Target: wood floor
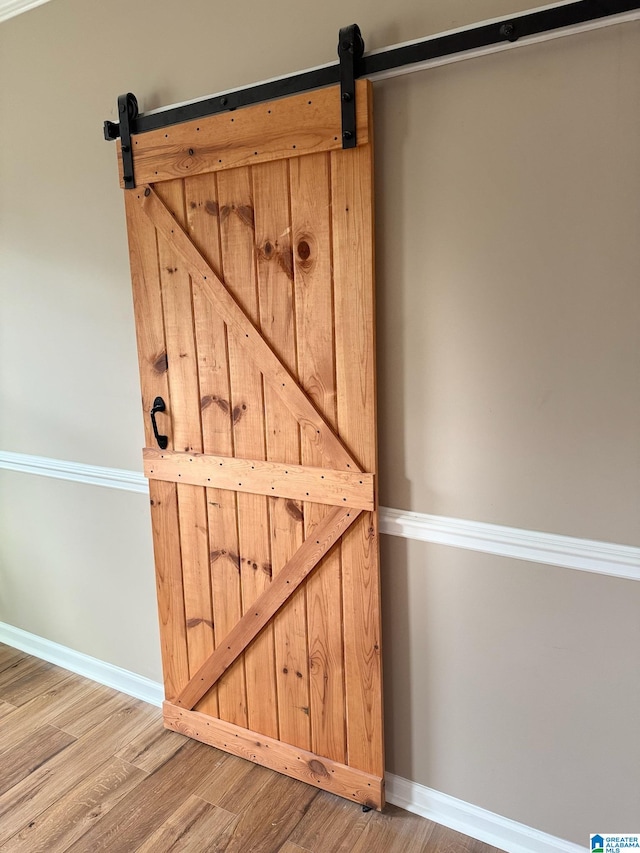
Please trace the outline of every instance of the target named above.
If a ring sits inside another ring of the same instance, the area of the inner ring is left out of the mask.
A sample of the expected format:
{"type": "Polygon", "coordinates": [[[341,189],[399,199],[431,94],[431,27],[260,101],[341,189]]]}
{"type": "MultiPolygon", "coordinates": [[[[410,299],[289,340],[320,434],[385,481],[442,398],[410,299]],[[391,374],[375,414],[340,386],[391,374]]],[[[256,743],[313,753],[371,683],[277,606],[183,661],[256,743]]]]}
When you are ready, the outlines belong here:
{"type": "Polygon", "coordinates": [[[115,853],[182,851],[193,853],[413,853],[496,853],[493,848],[389,805],[383,813],[363,813],[359,806],[163,729],[159,709],[5,646],[0,645],[0,851],[31,853],[92,853],[103,850],[115,853]]]}

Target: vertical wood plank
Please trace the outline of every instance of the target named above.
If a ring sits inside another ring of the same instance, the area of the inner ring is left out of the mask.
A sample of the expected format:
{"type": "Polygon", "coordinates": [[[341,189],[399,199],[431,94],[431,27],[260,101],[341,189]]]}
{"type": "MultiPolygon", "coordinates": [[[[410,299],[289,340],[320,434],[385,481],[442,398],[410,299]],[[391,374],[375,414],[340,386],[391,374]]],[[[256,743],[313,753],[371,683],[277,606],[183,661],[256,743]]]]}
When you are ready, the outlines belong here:
{"type": "MultiPolygon", "coordinates": [[[[302,384],[332,427],[336,428],[336,406],[331,241],[329,155],[322,153],[290,160],[290,181],[299,377],[302,384]]],[[[340,548],[326,556],[306,584],[310,678],[310,707],[313,751],[344,764],[346,760],[340,548]]],[[[329,511],[327,506],[306,502],[304,506],[305,536],[309,536],[329,511]]],[[[301,440],[302,464],[321,467],[325,462],[318,447],[302,431],[301,440]]]]}
{"type": "MultiPolygon", "coordinates": [[[[282,160],[255,166],[252,170],[255,218],[260,319],[262,332],[292,374],[297,376],[294,288],[289,200],[288,161],[282,160]]],[[[303,588],[295,593],[285,607],[274,619],[274,632],[280,739],[305,749],[310,749],[309,690],[305,594],[303,588]]],[[[300,462],[300,432],[297,420],[273,389],[265,384],[264,392],[267,460],[295,464],[300,462]]],[[[273,577],[277,574],[299,548],[303,540],[303,513],[301,504],[293,500],[281,498],[269,498],[273,577]]]]}
{"type": "Polygon", "coordinates": [[[190,677],[184,599],[177,496],[177,488],[174,484],[150,480],[149,485],[156,574],[156,585],[165,692],[166,697],[178,695],[190,677]]]}
{"type": "MultiPolygon", "coordinates": [[[[199,374],[203,448],[204,453],[233,456],[232,414],[227,335],[225,324],[198,288],[193,288],[193,305],[199,374]]],[[[206,489],[209,536],[209,552],[214,630],[216,645],[226,636],[242,615],[236,497],[234,492],[221,489],[206,489]]],[[[188,230],[192,239],[207,261],[223,276],[219,227],[219,208],[215,174],[198,176],[185,181],[185,195],[188,230]]],[[[247,717],[244,662],[243,658],[231,667],[217,686],[220,719],[247,727],[247,717]]]]}
{"type": "MultiPolygon", "coordinates": [[[[127,191],[125,198],[138,352],[144,420],[145,442],[150,446],[154,445],[153,433],[148,413],[156,396],[161,396],[170,405],[167,377],[167,358],[155,230],[141,210],[137,200],[127,191]]],[[[177,504],[177,487],[172,483],[149,482],[161,648],[165,694],[166,698],[176,697],[189,678],[189,671],[183,598],[181,558],[177,504]]]]}
{"type": "MultiPolygon", "coordinates": [[[[340,434],[365,470],[373,473],[377,471],[376,444],[375,358],[373,245],[372,145],[331,154],[337,386],[337,413],[340,434]]],[[[345,630],[345,678],[348,727],[348,764],[368,772],[381,774],[383,769],[382,696],[380,636],[380,603],[377,513],[363,513],[362,517],[345,536],[342,543],[343,575],[343,607],[345,630]]]]}
{"type": "MultiPolygon", "coordinates": [[[[202,436],[200,414],[200,399],[190,277],[183,267],[182,260],[167,240],[158,237],[158,252],[168,365],[168,380],[171,399],[170,411],[174,450],[202,452],[202,436]]],[[[209,572],[209,548],[205,490],[199,486],[178,485],[178,504],[186,628],[189,657],[189,675],[193,674],[214,649],[212,611],[209,572]]],[[[183,182],[179,180],[165,183],[158,187],[158,194],[180,224],[185,227],[185,207],[183,182]]],[[[217,715],[218,710],[216,690],[203,700],[203,709],[217,715]]]]}
{"type": "MultiPolygon", "coordinates": [[[[226,285],[255,325],[259,325],[259,316],[255,256],[254,211],[250,171],[247,167],[218,173],[218,197],[223,266],[226,285]]],[[[229,343],[232,418],[235,456],[247,458],[266,459],[263,382],[260,370],[250,363],[231,335],[229,343]]],[[[243,611],[262,593],[270,582],[272,563],[270,548],[268,503],[264,496],[237,493],[239,548],[243,611]]],[[[278,738],[277,701],[273,626],[269,625],[245,653],[245,666],[249,729],[278,738]]]]}

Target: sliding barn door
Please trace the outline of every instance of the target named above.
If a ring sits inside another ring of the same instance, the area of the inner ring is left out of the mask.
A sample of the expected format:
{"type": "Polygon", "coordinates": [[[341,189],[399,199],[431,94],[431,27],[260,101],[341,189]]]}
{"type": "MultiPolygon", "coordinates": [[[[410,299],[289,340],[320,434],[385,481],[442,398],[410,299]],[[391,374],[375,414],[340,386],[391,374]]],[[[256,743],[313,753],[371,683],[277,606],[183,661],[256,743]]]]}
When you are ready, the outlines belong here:
{"type": "Polygon", "coordinates": [[[149,479],[165,689],[165,726],[357,802],[381,808],[384,800],[376,460],[371,109],[370,84],[360,80],[357,91],[357,148],[342,151],[339,87],[333,87],[132,136],[136,188],[125,192],[146,438],[143,467],[149,479]]]}

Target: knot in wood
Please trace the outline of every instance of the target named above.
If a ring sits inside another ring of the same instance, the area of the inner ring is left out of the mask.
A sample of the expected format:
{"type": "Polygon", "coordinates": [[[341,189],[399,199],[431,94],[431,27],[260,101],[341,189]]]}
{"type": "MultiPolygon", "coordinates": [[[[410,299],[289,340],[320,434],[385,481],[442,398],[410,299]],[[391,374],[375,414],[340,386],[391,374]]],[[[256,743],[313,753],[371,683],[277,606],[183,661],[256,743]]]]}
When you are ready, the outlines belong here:
{"type": "Polygon", "coordinates": [[[309,243],[305,240],[301,240],[298,244],[297,249],[299,258],[303,261],[307,261],[309,258],[311,253],[311,249],[309,243]]]}

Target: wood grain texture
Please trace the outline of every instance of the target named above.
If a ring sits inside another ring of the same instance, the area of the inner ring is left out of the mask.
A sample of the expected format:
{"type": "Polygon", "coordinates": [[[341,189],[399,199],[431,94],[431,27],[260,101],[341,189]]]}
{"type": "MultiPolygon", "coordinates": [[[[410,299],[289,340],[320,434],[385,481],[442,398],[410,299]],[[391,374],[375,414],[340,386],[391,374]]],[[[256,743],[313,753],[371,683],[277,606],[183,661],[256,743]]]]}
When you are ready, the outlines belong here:
{"type": "Polygon", "coordinates": [[[147,776],[145,772],[117,758],[113,758],[76,785],[44,811],[31,820],[3,846],[3,853],[63,853],[125,797],[147,776]]]}
{"type": "Polygon", "coordinates": [[[236,816],[195,796],[189,796],[169,817],[142,845],[137,848],[136,853],[170,853],[201,853],[206,850],[219,849],[227,841],[233,830],[233,825],[237,820],[236,816]]]}
{"type": "Polygon", "coordinates": [[[326,851],[326,853],[350,853],[358,839],[372,819],[372,814],[354,813],[352,805],[348,801],[336,798],[325,792],[320,792],[311,805],[307,814],[292,833],[289,840],[304,849],[312,851],[326,851]]]}
{"type": "MultiPolygon", "coordinates": [[[[173,749],[177,735],[162,728],[160,711],[102,686],[89,685],[84,678],[60,671],[61,685],[72,685],[74,690],[43,689],[36,698],[10,712],[26,724],[21,733],[4,745],[13,754],[25,732],[38,730],[50,696],[51,713],[60,712],[70,725],[80,725],[82,718],[70,697],[86,692],[88,697],[99,693],[110,713],[100,720],[90,711],[77,740],[53,756],[32,774],[0,797],[2,850],[8,853],[63,853],[68,850],[177,851],[256,851],[290,853],[405,853],[497,853],[496,849],[388,805],[382,815],[374,811],[364,815],[358,805],[202,743],[188,741],[189,752],[173,749]],[[134,759],[153,753],[153,770],[147,772],[115,756],[127,752],[134,759]],[[145,712],[135,725],[130,713],[145,712]],[[160,755],[167,759],[157,767],[160,755]]],[[[248,754],[261,737],[239,745],[248,754]]],[[[225,733],[245,737],[246,731],[233,727],[225,733]]],[[[19,652],[12,661],[26,663],[29,657],[19,652]]],[[[210,721],[211,716],[197,714],[197,722],[210,721]]],[[[0,704],[3,689],[12,689],[8,680],[0,690],[0,704]]],[[[43,668],[35,678],[47,676],[43,668]]]]}
{"type": "MultiPolygon", "coordinates": [[[[339,87],[333,86],[315,91],[204,118],[196,121],[135,135],[132,139],[135,175],[137,183],[158,182],[223,170],[322,151],[340,149],[342,131],[339,87]]],[[[358,144],[366,144],[369,130],[369,105],[366,93],[366,81],[357,81],[356,86],[356,112],[358,144]]],[[[119,155],[120,184],[123,188],[121,160],[119,155]]],[[[120,153],[119,140],[116,147],[120,153]]]]}
{"type": "MultiPolygon", "coordinates": [[[[320,448],[328,467],[359,471],[359,466],[310,399],[261,334],[258,327],[258,309],[255,289],[254,240],[254,214],[248,170],[235,170],[230,173],[219,173],[218,180],[225,279],[224,283],[202,256],[153,189],[140,187],[135,193],[135,197],[157,230],[182,258],[193,281],[211,301],[231,332],[230,354],[241,350],[257,367],[271,387],[278,393],[310,439],[320,448]]],[[[246,400],[240,400],[236,418],[246,418],[246,400]]]]}
{"type": "Polygon", "coordinates": [[[66,674],[61,673],[59,669],[51,664],[43,661],[39,661],[39,666],[35,667],[30,671],[23,673],[21,677],[14,679],[9,688],[5,688],[3,693],[5,700],[19,707],[38,697],[41,691],[54,688],[67,678],[66,674]]]}
{"type": "MultiPolygon", "coordinates": [[[[210,301],[206,299],[198,288],[192,288],[193,310],[197,352],[203,449],[206,454],[222,454],[228,457],[233,455],[233,431],[227,333],[226,326],[210,301]]],[[[207,488],[206,497],[209,532],[209,553],[214,631],[214,644],[227,634],[242,614],[237,521],[237,504],[235,495],[221,488],[207,488]]],[[[185,201],[189,236],[208,263],[218,269],[223,270],[220,241],[218,192],[215,175],[200,175],[185,181],[185,201]]],[[[244,664],[244,658],[227,672],[217,687],[220,718],[242,725],[247,725],[246,694],[244,664]]],[[[200,484],[210,486],[209,480],[200,484]]]]}
{"type": "Polygon", "coordinates": [[[44,725],[3,751],[0,767],[0,795],[4,793],[35,770],[76,740],[73,736],[50,725],[44,725]]]}
{"type": "Polygon", "coordinates": [[[218,805],[226,810],[238,815],[246,809],[251,808],[258,798],[263,795],[274,777],[268,769],[247,761],[241,760],[230,754],[225,754],[224,760],[217,766],[216,773],[198,788],[198,795],[209,802],[218,805]]]}
{"type": "MultiPolygon", "coordinates": [[[[156,232],[131,193],[125,193],[125,202],[141,390],[146,444],[150,445],[155,441],[149,415],[154,399],[159,395],[171,406],[167,376],[168,362],[163,313],[156,232]]],[[[167,698],[174,697],[189,677],[184,606],[182,598],[182,573],[176,487],[168,484],[149,483],[156,576],[156,585],[165,694],[167,698]]],[[[169,418],[164,418],[161,427],[171,438],[172,432],[169,418]]]]}
{"type": "MultiPolygon", "coordinates": [[[[143,422],[146,444],[150,446],[155,443],[149,414],[156,396],[160,396],[168,402],[169,394],[167,375],[168,364],[162,307],[157,242],[155,228],[141,212],[140,207],[131,193],[124,193],[126,213],[134,313],[135,317],[140,380],[144,417],[143,422]]],[[[170,428],[170,422],[164,418],[159,425],[164,430],[170,428]]]]}
{"type": "Polygon", "coordinates": [[[122,749],[116,754],[117,758],[148,773],[152,773],[160,767],[183,747],[186,739],[174,733],[172,737],[166,737],[166,733],[157,726],[151,726],[134,738],[122,749]]]}
{"type": "Polygon", "coordinates": [[[189,667],[186,634],[186,626],[182,580],[182,557],[180,543],[177,492],[175,484],[152,480],[149,484],[158,606],[165,695],[168,700],[177,695],[189,678],[189,667]]]}
{"type": "MultiPolygon", "coordinates": [[[[333,430],[337,429],[332,274],[332,252],[329,157],[326,153],[290,161],[290,183],[294,273],[296,286],[297,347],[299,377],[302,385],[323,414],[333,430]]],[[[310,704],[312,750],[340,762],[346,763],[341,574],[340,548],[327,555],[306,583],[306,598],[309,642],[310,704]]],[[[313,503],[310,494],[304,506],[305,536],[310,536],[329,511],[323,502],[313,503]]],[[[322,466],[326,464],[320,447],[302,430],[301,435],[301,458],[304,465],[322,466]]],[[[369,475],[359,474],[358,481],[369,475]]]]}
{"type": "Polygon", "coordinates": [[[382,808],[384,779],[321,757],[316,754],[248,730],[214,719],[195,711],[186,710],[165,702],[163,706],[164,723],[168,728],[217,747],[313,786],[335,793],[352,801],[369,805],[375,808],[382,808]]]}
{"type": "MultiPolygon", "coordinates": [[[[255,218],[255,237],[260,327],[263,335],[290,373],[297,379],[297,360],[289,198],[288,164],[285,159],[252,167],[252,178],[255,218]]],[[[273,620],[278,709],[279,736],[284,741],[308,749],[310,745],[309,702],[306,607],[303,591],[292,594],[273,620]]],[[[269,497],[269,511],[272,576],[277,577],[299,548],[303,540],[302,493],[276,496],[273,484],[269,489],[275,497],[269,497]]],[[[300,431],[297,420],[271,385],[265,382],[264,393],[266,457],[269,462],[284,464],[284,480],[288,479],[289,464],[297,466],[300,461],[300,431]]]]}
{"type": "Polygon", "coordinates": [[[0,722],[3,717],[7,716],[16,710],[16,706],[12,705],[8,702],[0,701],[0,722]]]}
{"type": "MultiPolygon", "coordinates": [[[[201,453],[203,449],[197,351],[192,303],[192,291],[189,273],[171,241],[158,237],[158,254],[168,366],[167,372],[170,398],[168,413],[171,417],[173,446],[177,450],[201,453]]],[[[209,546],[205,489],[182,484],[177,491],[180,545],[182,557],[182,580],[189,672],[191,676],[214,649],[213,622],[209,567],[209,546]]],[[[185,194],[182,180],[163,183],[158,192],[168,212],[182,228],[186,228],[185,194]]],[[[207,710],[217,715],[217,692],[213,692],[206,700],[207,710]]]]}
{"type": "Polygon", "coordinates": [[[24,653],[17,649],[4,645],[0,645],[0,672],[18,661],[26,659],[24,653]]]}
{"type": "Polygon", "coordinates": [[[72,703],[50,720],[51,724],[77,737],[83,736],[115,714],[126,711],[131,705],[131,698],[102,685],[93,684],[93,689],[87,692],[72,703]]]}
{"type": "Polygon", "coordinates": [[[53,673],[53,683],[59,683],[61,679],[59,671],[50,664],[44,661],[31,658],[26,658],[15,661],[0,673],[0,688],[4,699],[14,705],[24,704],[21,700],[24,689],[33,683],[34,678],[39,680],[40,676],[49,679],[53,673]],[[14,697],[18,700],[13,701],[14,697]]]}
{"type": "MultiPolygon", "coordinates": [[[[498,849],[490,846],[478,840],[453,831],[442,825],[434,823],[428,837],[428,842],[429,848],[438,851],[453,851],[453,853],[503,853],[498,849]]],[[[401,814],[401,810],[397,808],[392,808],[389,815],[392,820],[395,815],[401,814]]]]}
{"type": "MultiPolygon", "coordinates": [[[[412,815],[407,815],[398,808],[390,805],[383,814],[377,814],[367,824],[351,849],[353,853],[367,853],[376,846],[388,853],[422,853],[422,851],[434,849],[431,843],[431,836],[435,827],[433,823],[412,815]]],[[[457,833],[450,833],[449,837],[452,841],[457,833]]],[[[454,848],[459,850],[459,841],[454,848]]]]}
{"type": "Polygon", "coordinates": [[[135,787],[126,799],[117,804],[107,815],[84,834],[68,850],[77,853],[93,853],[98,850],[107,850],[111,853],[128,853],[135,850],[153,834],[184,802],[193,791],[215,768],[216,758],[215,752],[208,755],[198,748],[198,744],[188,741],[175,755],[170,764],[165,764],[135,787]]]}
{"type": "Polygon", "coordinates": [[[97,686],[89,682],[78,682],[69,675],[48,689],[41,690],[35,698],[19,707],[6,703],[0,703],[0,752],[7,748],[13,743],[28,735],[32,735],[41,726],[50,722],[66,708],[72,705],[76,700],[87,701],[91,693],[97,686]]]}
{"type": "Polygon", "coordinates": [[[245,808],[234,821],[224,846],[225,853],[271,853],[278,850],[292,830],[303,817],[310,803],[316,795],[316,791],[303,783],[277,776],[264,786],[249,808],[245,808]]]}
{"type": "MultiPolygon", "coordinates": [[[[167,376],[171,404],[166,413],[170,418],[172,430],[172,441],[174,448],[189,452],[202,452],[202,439],[200,423],[200,400],[197,367],[197,358],[192,310],[192,297],[189,270],[183,262],[182,257],[166,234],[158,235],[158,259],[160,274],[163,312],[168,365],[167,376]]],[[[172,181],[157,188],[157,192],[168,218],[185,228],[184,189],[182,181],[172,181]]],[[[156,442],[150,441],[148,446],[153,446],[156,442]]]]}
{"type": "Polygon", "coordinates": [[[253,799],[256,792],[252,790],[251,782],[255,777],[254,771],[258,771],[257,775],[262,777],[262,786],[269,781],[269,774],[264,772],[262,768],[247,761],[243,761],[225,752],[219,751],[220,759],[216,767],[216,772],[195,789],[194,793],[212,805],[218,805],[235,814],[242,808],[241,798],[243,794],[249,797],[249,802],[253,799]]]}
{"type": "Polygon", "coordinates": [[[216,683],[222,674],[255,639],[280,609],[291,597],[324,555],[333,547],[348,528],[357,521],[360,511],[334,508],[314,531],[313,537],[307,538],[293,556],[245,612],[242,617],[212,655],[206,660],[174,701],[177,706],[190,709],[212,685],[216,683]]]}
{"type": "MultiPolygon", "coordinates": [[[[171,482],[214,487],[218,490],[230,490],[336,506],[372,510],[374,506],[374,477],[370,474],[340,471],[319,467],[304,466],[269,460],[243,459],[232,457],[145,448],[143,452],[144,472],[147,478],[171,482]]],[[[303,520],[286,501],[273,503],[280,507],[279,515],[284,514],[301,525],[303,520]]],[[[286,518],[280,518],[281,524],[288,523],[286,518]]],[[[289,430],[296,428],[288,424],[289,430]]],[[[277,423],[283,424],[282,417],[277,423]]]]}
{"type": "MultiPolygon", "coordinates": [[[[334,294],[336,339],[337,414],[339,431],[365,469],[375,474],[377,468],[375,370],[375,326],[373,231],[373,172],[372,145],[331,154],[331,183],[333,224],[334,294]]],[[[358,524],[349,531],[342,542],[343,578],[343,611],[345,615],[345,681],[348,728],[347,737],[348,763],[372,773],[381,773],[384,766],[380,615],[379,552],[377,513],[364,513],[358,524]]]]}
{"type": "Polygon", "coordinates": [[[107,760],[141,731],[154,716],[154,709],[146,707],[134,700],[130,700],[126,708],[113,714],[83,737],[52,758],[0,796],[0,845],[3,844],[31,820],[48,808],[107,760]]]}
{"type": "MultiPolygon", "coordinates": [[[[217,175],[222,258],[228,291],[223,287],[224,293],[233,303],[246,324],[257,331],[259,318],[254,245],[255,241],[253,197],[249,169],[236,169],[217,175]]],[[[244,347],[238,345],[238,335],[229,335],[232,418],[235,456],[262,459],[266,459],[263,383],[261,372],[255,361],[247,359],[244,347]]],[[[241,579],[243,614],[270,584],[272,561],[269,536],[269,519],[267,498],[258,495],[237,493],[239,549],[239,567],[241,579]]],[[[270,625],[245,653],[245,670],[247,697],[247,726],[274,737],[278,736],[277,699],[273,629],[270,625]]],[[[229,318],[220,312],[229,329],[229,318]]],[[[255,336],[262,340],[258,331],[255,336]]]]}

